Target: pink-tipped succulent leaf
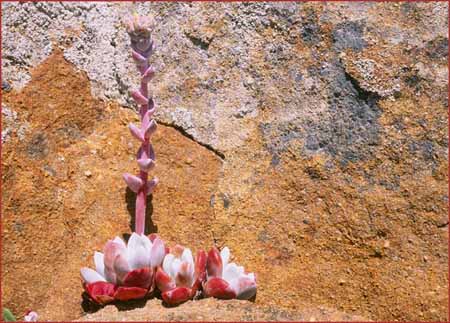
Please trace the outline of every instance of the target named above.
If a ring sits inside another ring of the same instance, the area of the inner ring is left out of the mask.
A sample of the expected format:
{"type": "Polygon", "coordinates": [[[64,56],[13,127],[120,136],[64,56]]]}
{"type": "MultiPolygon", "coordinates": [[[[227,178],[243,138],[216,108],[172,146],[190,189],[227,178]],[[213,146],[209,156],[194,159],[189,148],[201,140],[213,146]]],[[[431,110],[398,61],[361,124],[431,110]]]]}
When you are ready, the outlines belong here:
{"type": "Polygon", "coordinates": [[[143,187],[144,183],[144,182],[141,178],[134,175],[128,174],[130,173],[126,173],[122,175],[126,183],[131,190],[136,193],[143,187]]]}
{"type": "Polygon", "coordinates": [[[151,66],[147,68],[147,69],[142,76],[142,81],[146,83],[147,83],[154,77],[155,73],[155,69],[151,66]]]}
{"type": "Polygon", "coordinates": [[[31,310],[28,310],[25,315],[24,317],[24,321],[27,322],[37,322],[38,320],[38,314],[35,312],[31,310]]]}
{"type": "Polygon", "coordinates": [[[142,158],[137,160],[138,165],[141,171],[148,172],[154,168],[155,167],[155,163],[152,159],[148,158],[142,158]]]}
{"type": "Polygon", "coordinates": [[[145,97],[140,91],[136,90],[135,90],[131,92],[131,95],[133,99],[134,99],[136,103],[140,105],[144,105],[148,104],[148,98],[145,97]]]}
{"type": "Polygon", "coordinates": [[[104,249],[104,253],[95,252],[94,256],[95,270],[88,268],[81,268],[81,274],[85,290],[93,301],[101,304],[105,304],[115,300],[126,300],[142,298],[151,293],[154,289],[154,275],[156,268],[162,264],[166,251],[164,244],[159,237],[154,237],[153,243],[148,236],[133,233],[130,237],[127,246],[123,240],[117,237],[113,240],[108,241],[104,249]]]}
{"type": "Polygon", "coordinates": [[[180,246],[176,246],[165,256],[162,267],[158,267],[155,278],[156,285],[162,293],[161,295],[164,301],[170,305],[177,305],[193,298],[199,289],[206,275],[206,253],[203,251],[199,251],[194,262],[191,250],[180,246]]]}
{"type": "Polygon", "coordinates": [[[142,133],[140,128],[134,124],[132,123],[129,124],[129,129],[132,135],[137,139],[142,142],[144,142],[145,141],[144,136],[142,133]]]}
{"type": "Polygon", "coordinates": [[[255,275],[252,273],[245,273],[243,266],[238,266],[234,263],[229,263],[230,253],[229,249],[225,246],[220,253],[216,248],[212,248],[208,254],[207,267],[207,279],[203,286],[206,296],[210,297],[214,297],[222,299],[230,299],[234,298],[243,299],[251,299],[256,293],[257,284],[255,275]]]}

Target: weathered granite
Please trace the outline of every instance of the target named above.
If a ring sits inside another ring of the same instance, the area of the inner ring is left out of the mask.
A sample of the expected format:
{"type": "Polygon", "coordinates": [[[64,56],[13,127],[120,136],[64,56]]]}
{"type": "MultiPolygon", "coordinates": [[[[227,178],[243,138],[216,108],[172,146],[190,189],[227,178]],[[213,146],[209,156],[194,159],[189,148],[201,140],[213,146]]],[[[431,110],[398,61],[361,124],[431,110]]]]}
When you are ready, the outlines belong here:
{"type": "MultiPolygon", "coordinates": [[[[159,109],[156,117],[161,125],[155,140],[161,184],[153,198],[147,230],[156,231],[170,243],[181,242],[195,249],[228,244],[236,261],[258,274],[259,287],[255,305],[294,312],[321,306],[375,320],[448,320],[448,5],[444,2],[414,3],[304,3],[278,3],[137,3],[137,12],[155,14],[157,51],[152,59],[158,72],[151,86],[159,109]]],[[[138,82],[120,19],[132,9],[131,3],[2,3],[2,77],[13,90],[3,89],[2,148],[2,227],[3,233],[2,302],[18,314],[30,307],[38,311],[44,320],[71,320],[83,315],[78,268],[92,263],[92,253],[114,235],[130,233],[133,197],[120,178],[122,172],[133,170],[136,144],[127,132],[126,123],[136,119],[127,91],[138,82]]]]}

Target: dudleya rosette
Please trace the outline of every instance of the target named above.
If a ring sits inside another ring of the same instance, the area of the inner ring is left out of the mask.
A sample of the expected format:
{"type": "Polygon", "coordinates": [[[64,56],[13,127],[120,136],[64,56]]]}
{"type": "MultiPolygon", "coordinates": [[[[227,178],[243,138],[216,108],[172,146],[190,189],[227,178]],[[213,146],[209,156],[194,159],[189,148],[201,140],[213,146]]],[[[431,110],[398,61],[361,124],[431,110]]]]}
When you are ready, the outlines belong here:
{"type": "Polygon", "coordinates": [[[116,300],[123,301],[148,297],[157,287],[161,292],[161,296],[168,305],[177,305],[197,296],[208,296],[225,299],[235,298],[250,299],[256,295],[256,281],[254,273],[245,273],[244,268],[233,263],[229,263],[230,253],[228,247],[219,252],[215,247],[207,254],[202,250],[198,251],[194,260],[191,250],[178,245],[167,251],[163,242],[156,234],[144,236],[147,204],[147,196],[153,193],[159,181],[157,177],[150,177],[150,173],[156,165],[156,156],[151,137],[156,133],[157,125],[153,117],[156,107],[148,88],[149,83],[155,74],[155,70],[148,61],[154,50],[154,43],[152,39],[153,19],[149,17],[141,17],[136,14],[125,22],[131,42],[131,55],[140,73],[140,86],[130,93],[136,103],[141,124],[130,123],[128,127],[133,137],[139,141],[140,146],[137,152],[137,165],[139,169],[137,174],[124,173],[123,177],[130,190],[136,194],[135,221],[135,228],[127,244],[118,237],[107,242],[102,253],[98,252],[94,253],[95,270],[85,267],[81,269],[84,289],[92,301],[101,304],[106,304],[116,300]]]}
{"type": "Polygon", "coordinates": [[[235,263],[229,263],[230,255],[229,248],[225,247],[220,253],[217,248],[213,247],[208,253],[207,264],[207,280],[203,287],[207,297],[214,297],[222,299],[230,299],[235,298],[248,300],[255,296],[257,287],[255,273],[245,273],[244,267],[236,265],[235,263]]]}
{"type": "Polygon", "coordinates": [[[149,237],[133,233],[130,238],[127,246],[121,238],[117,237],[113,240],[108,241],[104,248],[104,253],[95,252],[94,259],[96,270],[85,267],[81,269],[81,274],[85,290],[93,301],[101,304],[105,304],[115,300],[122,300],[122,301],[142,298],[153,292],[154,288],[154,273],[157,267],[161,265],[166,253],[163,241],[157,236],[153,234],[149,237]]]}
{"type": "Polygon", "coordinates": [[[162,267],[158,267],[155,278],[157,287],[161,291],[163,300],[170,305],[176,305],[184,302],[194,297],[201,287],[202,282],[206,279],[206,265],[207,257],[206,252],[202,250],[198,251],[195,260],[190,249],[177,245],[167,253],[163,261],[162,267]]]}

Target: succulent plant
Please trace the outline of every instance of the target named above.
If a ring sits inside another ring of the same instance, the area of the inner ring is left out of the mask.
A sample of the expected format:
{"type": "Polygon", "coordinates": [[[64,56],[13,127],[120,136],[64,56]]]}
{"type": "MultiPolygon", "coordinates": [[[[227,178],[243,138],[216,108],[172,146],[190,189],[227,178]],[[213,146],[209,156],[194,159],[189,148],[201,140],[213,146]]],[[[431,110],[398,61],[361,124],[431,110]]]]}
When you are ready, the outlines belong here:
{"type": "Polygon", "coordinates": [[[230,255],[229,248],[225,247],[220,253],[217,248],[213,247],[208,253],[207,264],[207,279],[203,286],[205,296],[223,299],[230,299],[234,298],[243,299],[251,299],[256,293],[256,276],[252,273],[245,273],[243,266],[238,266],[234,263],[229,263],[230,255]]]}
{"type": "Polygon", "coordinates": [[[194,262],[191,250],[187,248],[177,245],[166,254],[163,261],[162,267],[158,267],[155,278],[157,287],[161,291],[163,300],[170,305],[177,305],[193,298],[200,291],[202,284],[206,277],[206,265],[207,257],[206,252],[202,250],[198,251],[194,262]]]}
{"type": "Polygon", "coordinates": [[[81,269],[81,273],[84,288],[92,300],[100,304],[105,304],[117,300],[123,301],[142,298],[152,293],[155,287],[154,280],[154,274],[157,267],[161,265],[166,253],[163,241],[155,234],[148,236],[132,233],[127,246],[123,240],[117,237],[113,240],[108,241],[104,249],[104,253],[95,252],[94,259],[96,270],[85,267],[81,269]]]}
{"type": "Polygon", "coordinates": [[[149,17],[141,17],[135,14],[133,18],[126,22],[127,32],[130,37],[133,58],[141,75],[140,89],[131,92],[131,96],[140,107],[139,114],[141,121],[141,125],[129,124],[129,128],[133,136],[140,141],[141,145],[137,153],[137,163],[139,167],[139,172],[138,176],[126,173],[122,176],[130,189],[137,194],[136,199],[135,224],[135,232],[139,234],[144,234],[145,224],[145,218],[147,195],[152,193],[158,182],[158,178],[148,179],[148,172],[155,167],[155,153],[152,144],[150,140],[155,131],[157,126],[156,122],[152,117],[155,111],[155,105],[153,100],[148,91],[148,84],[155,74],[155,70],[149,64],[149,59],[154,49],[153,42],[151,36],[153,25],[153,20],[149,17]]]}
{"type": "Polygon", "coordinates": [[[24,321],[27,322],[36,322],[38,319],[38,314],[35,312],[31,310],[28,310],[25,315],[24,317],[24,321]]]}
{"type": "Polygon", "coordinates": [[[142,125],[129,124],[129,128],[133,136],[140,141],[141,145],[137,153],[138,175],[124,174],[124,179],[130,189],[137,194],[136,199],[135,228],[127,244],[119,237],[107,242],[102,253],[94,252],[95,270],[85,267],[80,270],[84,288],[91,300],[102,305],[117,300],[123,301],[147,297],[158,287],[164,301],[170,305],[177,305],[195,297],[203,290],[204,295],[225,299],[235,298],[250,299],[256,294],[256,281],[254,273],[246,274],[244,268],[233,263],[229,263],[230,253],[228,247],[219,252],[217,248],[212,248],[208,254],[202,250],[198,251],[194,262],[191,250],[178,245],[171,249],[166,249],[162,240],[155,233],[145,237],[145,216],[147,195],[151,194],[159,181],[156,177],[150,180],[148,172],[155,167],[155,153],[150,140],[156,129],[156,122],[152,118],[156,107],[148,91],[148,83],[154,75],[154,69],[149,65],[148,60],[154,49],[151,33],[153,25],[151,18],[135,16],[126,23],[131,42],[132,56],[141,75],[140,89],[130,93],[140,106],[139,113],[142,125]]]}
{"type": "Polygon", "coordinates": [[[9,309],[5,308],[3,308],[2,311],[2,321],[7,322],[15,322],[16,320],[15,316],[14,315],[9,309]]]}

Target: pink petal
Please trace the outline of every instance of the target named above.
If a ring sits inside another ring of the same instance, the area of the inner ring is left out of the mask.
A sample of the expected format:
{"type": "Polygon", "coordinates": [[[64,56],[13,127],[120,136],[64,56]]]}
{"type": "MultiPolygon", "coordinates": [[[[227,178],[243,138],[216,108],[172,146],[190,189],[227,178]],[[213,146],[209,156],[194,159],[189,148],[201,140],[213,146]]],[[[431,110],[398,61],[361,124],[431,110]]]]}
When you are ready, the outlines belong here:
{"type": "Polygon", "coordinates": [[[114,295],[114,299],[122,301],[126,301],[134,299],[139,299],[145,297],[147,294],[147,289],[142,288],[138,287],[124,287],[122,286],[117,289],[114,295]]]}
{"type": "Polygon", "coordinates": [[[163,241],[158,237],[153,241],[151,252],[150,258],[151,256],[151,266],[154,267],[160,266],[162,263],[166,252],[163,241]]]}
{"type": "Polygon", "coordinates": [[[156,272],[155,279],[155,280],[157,288],[162,292],[165,292],[172,289],[176,287],[175,283],[165,271],[160,267],[159,266],[156,272]]]}
{"type": "Polygon", "coordinates": [[[209,279],[208,280],[204,286],[204,290],[205,294],[209,297],[213,297],[221,299],[232,299],[236,297],[236,294],[229,284],[221,278],[214,277],[209,279]]]}
{"type": "Polygon", "coordinates": [[[155,163],[152,159],[146,158],[142,158],[137,160],[138,165],[141,171],[148,172],[151,170],[155,167],[155,163]]]}
{"type": "Polygon", "coordinates": [[[136,103],[140,105],[144,105],[148,104],[148,99],[143,95],[142,94],[139,90],[135,90],[130,93],[132,97],[136,102],[136,103]]]}
{"type": "Polygon", "coordinates": [[[156,177],[154,177],[154,178],[146,183],[147,187],[147,195],[148,195],[152,194],[159,181],[160,180],[156,177]]]}
{"type": "Polygon", "coordinates": [[[82,278],[85,283],[92,283],[100,281],[106,282],[105,278],[99,274],[99,273],[92,269],[91,268],[83,267],[81,270],[81,274],[82,278]]]}
{"type": "Polygon", "coordinates": [[[141,268],[132,271],[127,274],[124,279],[123,284],[124,286],[129,287],[138,287],[146,289],[148,289],[151,287],[153,279],[153,273],[154,273],[153,269],[149,268],[141,268]]]}
{"type": "Polygon", "coordinates": [[[133,192],[138,193],[138,191],[142,188],[143,184],[143,183],[142,179],[136,176],[132,175],[128,173],[124,173],[126,174],[123,174],[123,177],[128,186],[133,192]]]}
{"type": "Polygon", "coordinates": [[[177,305],[182,303],[190,299],[194,296],[191,289],[190,288],[182,287],[178,287],[176,288],[162,293],[162,297],[165,302],[170,305],[177,305]]]}
{"type": "Polygon", "coordinates": [[[155,120],[151,120],[147,126],[146,127],[144,131],[144,137],[145,139],[149,139],[156,131],[157,127],[157,124],[155,120]]]}
{"type": "Polygon", "coordinates": [[[239,278],[238,283],[238,293],[237,298],[247,300],[252,298],[256,293],[257,286],[256,283],[255,279],[251,279],[251,278],[247,276],[248,277],[243,277],[239,278]]]}
{"type": "Polygon", "coordinates": [[[147,69],[144,73],[142,77],[142,81],[146,83],[147,83],[154,77],[155,73],[155,69],[151,66],[147,68],[147,69]]]}
{"type": "Polygon", "coordinates": [[[144,142],[144,136],[143,136],[139,127],[132,123],[130,123],[129,126],[128,126],[131,133],[135,138],[142,142],[144,142]]]}
{"type": "Polygon", "coordinates": [[[86,291],[93,301],[94,301],[100,304],[106,304],[112,301],[113,301],[114,297],[113,297],[116,287],[114,284],[105,282],[94,282],[96,283],[84,284],[84,287],[86,291]]]}
{"type": "Polygon", "coordinates": [[[212,247],[208,254],[206,267],[208,275],[209,276],[221,277],[222,275],[222,271],[223,267],[222,266],[222,261],[218,250],[216,247],[212,247]]]}

